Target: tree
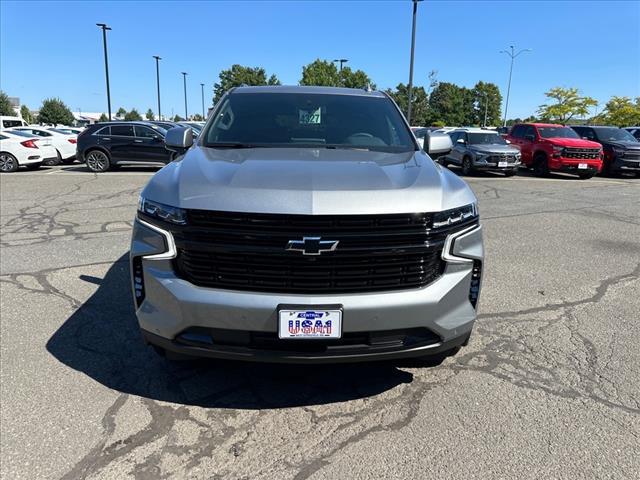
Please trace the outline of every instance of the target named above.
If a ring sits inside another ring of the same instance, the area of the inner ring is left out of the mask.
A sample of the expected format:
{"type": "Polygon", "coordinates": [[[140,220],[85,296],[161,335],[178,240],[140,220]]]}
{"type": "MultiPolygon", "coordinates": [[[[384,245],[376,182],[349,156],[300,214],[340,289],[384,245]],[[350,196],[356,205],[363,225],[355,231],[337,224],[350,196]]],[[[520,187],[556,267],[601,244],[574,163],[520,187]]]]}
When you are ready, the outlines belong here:
{"type": "Polygon", "coordinates": [[[222,70],[219,75],[219,83],[214,83],[214,105],[228,89],[242,85],[254,86],[259,85],[280,85],[281,83],[275,75],[271,75],[268,79],[265,69],[260,67],[255,68],[243,66],[235,63],[230,69],[222,70]]]}
{"type": "Polygon", "coordinates": [[[69,108],[59,98],[50,98],[44,100],[39,112],[39,123],[56,125],[57,124],[70,125],[74,123],[75,119],[69,108]]]}
{"type": "Polygon", "coordinates": [[[475,106],[474,111],[475,111],[473,124],[484,126],[491,125],[496,126],[500,125],[502,96],[501,95],[498,86],[492,83],[485,83],[480,81],[473,87],[473,99],[475,106]],[[485,113],[486,108],[486,125],[484,121],[485,113]]]}
{"type": "Polygon", "coordinates": [[[178,115],[179,114],[176,114],[173,119],[174,122],[178,122],[183,121],[183,118],[178,115]]]}
{"type": "Polygon", "coordinates": [[[104,113],[102,113],[98,120],[98,122],[102,123],[103,122],[107,122],[109,120],[106,114],[104,113]]]}
{"type": "Polygon", "coordinates": [[[204,119],[202,115],[200,114],[194,114],[192,117],[193,121],[204,121],[204,119]]]}
{"type": "Polygon", "coordinates": [[[26,122],[30,124],[34,122],[33,116],[30,111],[28,107],[26,105],[22,105],[20,111],[21,116],[26,122]]]}
{"type": "Polygon", "coordinates": [[[440,82],[433,90],[429,98],[429,111],[431,123],[439,121],[452,126],[465,125],[473,115],[472,103],[472,97],[468,94],[469,90],[448,82],[440,82]],[[471,112],[465,112],[465,106],[468,111],[471,107],[471,112]]]}
{"type": "Polygon", "coordinates": [[[640,125],[640,97],[636,97],[634,101],[628,97],[624,97],[614,96],[606,103],[604,111],[594,119],[598,123],[609,125],[613,125],[621,127],[629,126],[640,125]]]}
{"type": "Polygon", "coordinates": [[[10,102],[8,95],[4,92],[0,90],[0,115],[9,116],[14,116],[15,112],[10,102]]]}
{"type": "Polygon", "coordinates": [[[300,81],[300,85],[318,86],[328,86],[352,88],[364,88],[368,86],[375,90],[375,86],[368,75],[363,70],[357,70],[353,71],[350,67],[345,67],[340,70],[336,67],[335,63],[325,60],[316,59],[315,61],[303,67],[302,72],[302,77],[300,81]]]}
{"type": "Polygon", "coordinates": [[[154,120],[155,118],[154,114],[151,108],[149,108],[146,113],[145,116],[146,119],[149,120],[154,120]]]}
{"type": "Polygon", "coordinates": [[[134,108],[133,109],[125,114],[124,119],[126,121],[140,121],[143,119],[142,118],[139,112],[134,108]]]}
{"type": "MultiPolygon", "coordinates": [[[[412,117],[411,121],[412,125],[426,126],[431,124],[429,117],[429,112],[428,97],[426,92],[422,86],[418,87],[414,86],[412,90],[412,117]]],[[[408,106],[408,86],[400,82],[394,90],[388,89],[386,91],[394,100],[402,112],[406,114],[408,106]]]]}
{"type": "Polygon", "coordinates": [[[551,121],[566,124],[572,117],[584,117],[589,115],[589,108],[597,105],[597,101],[590,97],[580,96],[577,88],[571,88],[555,87],[545,93],[548,98],[555,100],[556,103],[540,105],[538,112],[541,118],[546,121],[551,121]]]}
{"type": "Polygon", "coordinates": [[[119,118],[124,118],[127,113],[127,111],[122,107],[120,107],[116,113],[116,117],[119,118]]]}

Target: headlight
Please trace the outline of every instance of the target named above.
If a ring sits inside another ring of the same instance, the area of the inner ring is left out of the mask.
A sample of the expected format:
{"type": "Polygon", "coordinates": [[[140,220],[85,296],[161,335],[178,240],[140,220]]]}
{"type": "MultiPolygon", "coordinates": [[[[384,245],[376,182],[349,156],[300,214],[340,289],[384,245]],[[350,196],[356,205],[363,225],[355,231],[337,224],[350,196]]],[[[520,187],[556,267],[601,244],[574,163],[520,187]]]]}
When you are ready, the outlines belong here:
{"type": "Polygon", "coordinates": [[[623,156],[624,156],[625,150],[626,149],[621,148],[613,147],[613,151],[616,155],[623,156]]]}
{"type": "Polygon", "coordinates": [[[155,218],[168,222],[180,225],[185,225],[187,222],[186,210],[179,208],[166,205],[143,198],[145,197],[140,196],[138,204],[138,211],[155,218]]]}
{"type": "Polygon", "coordinates": [[[470,219],[477,218],[479,214],[476,202],[468,205],[434,214],[433,221],[433,228],[440,228],[446,226],[453,225],[465,222],[470,219]]]}
{"type": "Polygon", "coordinates": [[[553,153],[556,154],[561,154],[563,152],[564,148],[565,147],[559,146],[553,146],[553,153]]]}
{"type": "Polygon", "coordinates": [[[517,152],[516,154],[515,152],[515,157],[516,159],[520,159],[522,155],[521,156],[521,152],[517,152]]]}

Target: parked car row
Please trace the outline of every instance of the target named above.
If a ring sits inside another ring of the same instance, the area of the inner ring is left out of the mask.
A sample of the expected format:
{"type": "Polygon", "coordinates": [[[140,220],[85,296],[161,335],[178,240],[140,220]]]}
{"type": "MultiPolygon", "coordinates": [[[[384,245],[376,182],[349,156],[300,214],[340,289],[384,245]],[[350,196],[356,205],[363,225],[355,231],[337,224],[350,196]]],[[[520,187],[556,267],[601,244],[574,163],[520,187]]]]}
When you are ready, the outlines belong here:
{"type": "MultiPolygon", "coordinates": [[[[555,124],[535,123],[522,123],[514,125],[504,136],[500,130],[477,128],[460,128],[443,130],[450,136],[452,145],[449,152],[438,155],[437,160],[445,166],[453,165],[461,168],[463,174],[467,175],[476,170],[485,170],[502,172],[507,176],[515,175],[520,167],[531,169],[537,176],[545,176],[552,172],[561,172],[574,174],[583,179],[588,179],[599,173],[633,173],[640,177],[640,142],[633,134],[640,134],[640,127],[630,127],[626,129],[607,126],[567,126],[555,124]]],[[[413,128],[415,136],[427,129],[413,128]]],[[[443,129],[433,131],[434,135],[443,129]]]]}

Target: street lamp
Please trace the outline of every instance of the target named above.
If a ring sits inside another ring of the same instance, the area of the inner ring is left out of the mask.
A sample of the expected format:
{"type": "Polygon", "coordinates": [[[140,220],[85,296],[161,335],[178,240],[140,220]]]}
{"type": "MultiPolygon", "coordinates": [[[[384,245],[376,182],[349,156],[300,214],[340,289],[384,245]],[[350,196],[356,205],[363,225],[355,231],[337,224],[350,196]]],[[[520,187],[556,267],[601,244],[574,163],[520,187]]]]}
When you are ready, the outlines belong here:
{"type": "Polygon", "coordinates": [[[486,93],[484,93],[485,103],[485,109],[484,118],[483,127],[486,127],[487,125],[487,121],[488,103],[488,94],[486,93]]]}
{"type": "Polygon", "coordinates": [[[336,63],[339,62],[339,71],[341,71],[343,66],[343,64],[348,62],[348,59],[336,59],[332,61],[336,63]]]}
{"type": "Polygon", "coordinates": [[[110,88],[109,81],[108,58],[107,49],[106,30],[112,30],[110,27],[103,23],[98,23],[95,25],[102,29],[103,37],[103,44],[105,65],[106,83],[107,92],[108,110],[108,117],[111,122],[111,111],[110,88]]]}
{"type": "Polygon", "coordinates": [[[161,57],[157,56],[153,56],[153,57],[156,61],[156,65],[157,87],[157,91],[158,113],[158,120],[161,120],[161,111],[160,94],[159,73],[159,60],[161,60],[161,57]]]}
{"type": "Polygon", "coordinates": [[[513,67],[515,58],[521,54],[525,52],[531,52],[533,49],[525,49],[521,50],[517,53],[514,54],[514,46],[510,46],[510,51],[503,50],[498,53],[506,53],[511,59],[508,87],[503,125],[503,127],[506,127],[508,107],[509,103],[510,90],[511,84],[513,67]]]}
{"type": "Polygon", "coordinates": [[[408,99],[407,118],[407,122],[411,125],[412,99],[413,77],[414,60],[415,42],[416,19],[417,13],[417,6],[418,2],[423,0],[413,0],[413,7],[412,30],[411,48],[410,59],[410,68],[408,88],[408,99]]]}
{"type": "Polygon", "coordinates": [[[203,120],[205,119],[204,108],[204,83],[200,83],[201,88],[202,104],[202,116],[203,120]]]}
{"type": "Polygon", "coordinates": [[[188,120],[187,99],[186,80],[186,76],[189,74],[185,72],[181,72],[182,76],[183,74],[184,92],[185,114],[185,120],[188,120]]]}

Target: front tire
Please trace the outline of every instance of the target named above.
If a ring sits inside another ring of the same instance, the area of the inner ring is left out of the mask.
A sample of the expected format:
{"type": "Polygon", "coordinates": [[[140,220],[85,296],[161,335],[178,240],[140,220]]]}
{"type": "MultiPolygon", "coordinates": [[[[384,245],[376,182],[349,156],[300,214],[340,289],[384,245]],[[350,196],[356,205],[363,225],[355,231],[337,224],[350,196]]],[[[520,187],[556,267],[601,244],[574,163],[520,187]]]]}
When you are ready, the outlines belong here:
{"type": "Polygon", "coordinates": [[[471,158],[467,156],[463,158],[462,165],[462,173],[464,176],[468,176],[472,173],[473,169],[473,164],[472,166],[471,158]]]}
{"type": "Polygon", "coordinates": [[[548,160],[545,154],[537,154],[534,160],[533,170],[535,175],[539,177],[545,177],[549,175],[549,171],[548,160]]]}
{"type": "Polygon", "coordinates": [[[504,173],[505,177],[511,177],[516,175],[517,171],[518,170],[515,169],[511,170],[506,170],[504,173]]]}
{"type": "Polygon", "coordinates": [[[581,180],[586,180],[591,178],[596,174],[592,172],[587,172],[589,173],[582,173],[578,175],[581,180]]]}
{"type": "Polygon", "coordinates": [[[7,152],[2,152],[0,155],[0,172],[9,173],[17,171],[19,165],[17,159],[11,154],[7,152]]]}
{"type": "Polygon", "coordinates": [[[109,157],[106,153],[101,150],[92,150],[87,153],[85,162],[89,170],[95,173],[102,173],[108,171],[111,167],[111,161],[109,157]]]}

